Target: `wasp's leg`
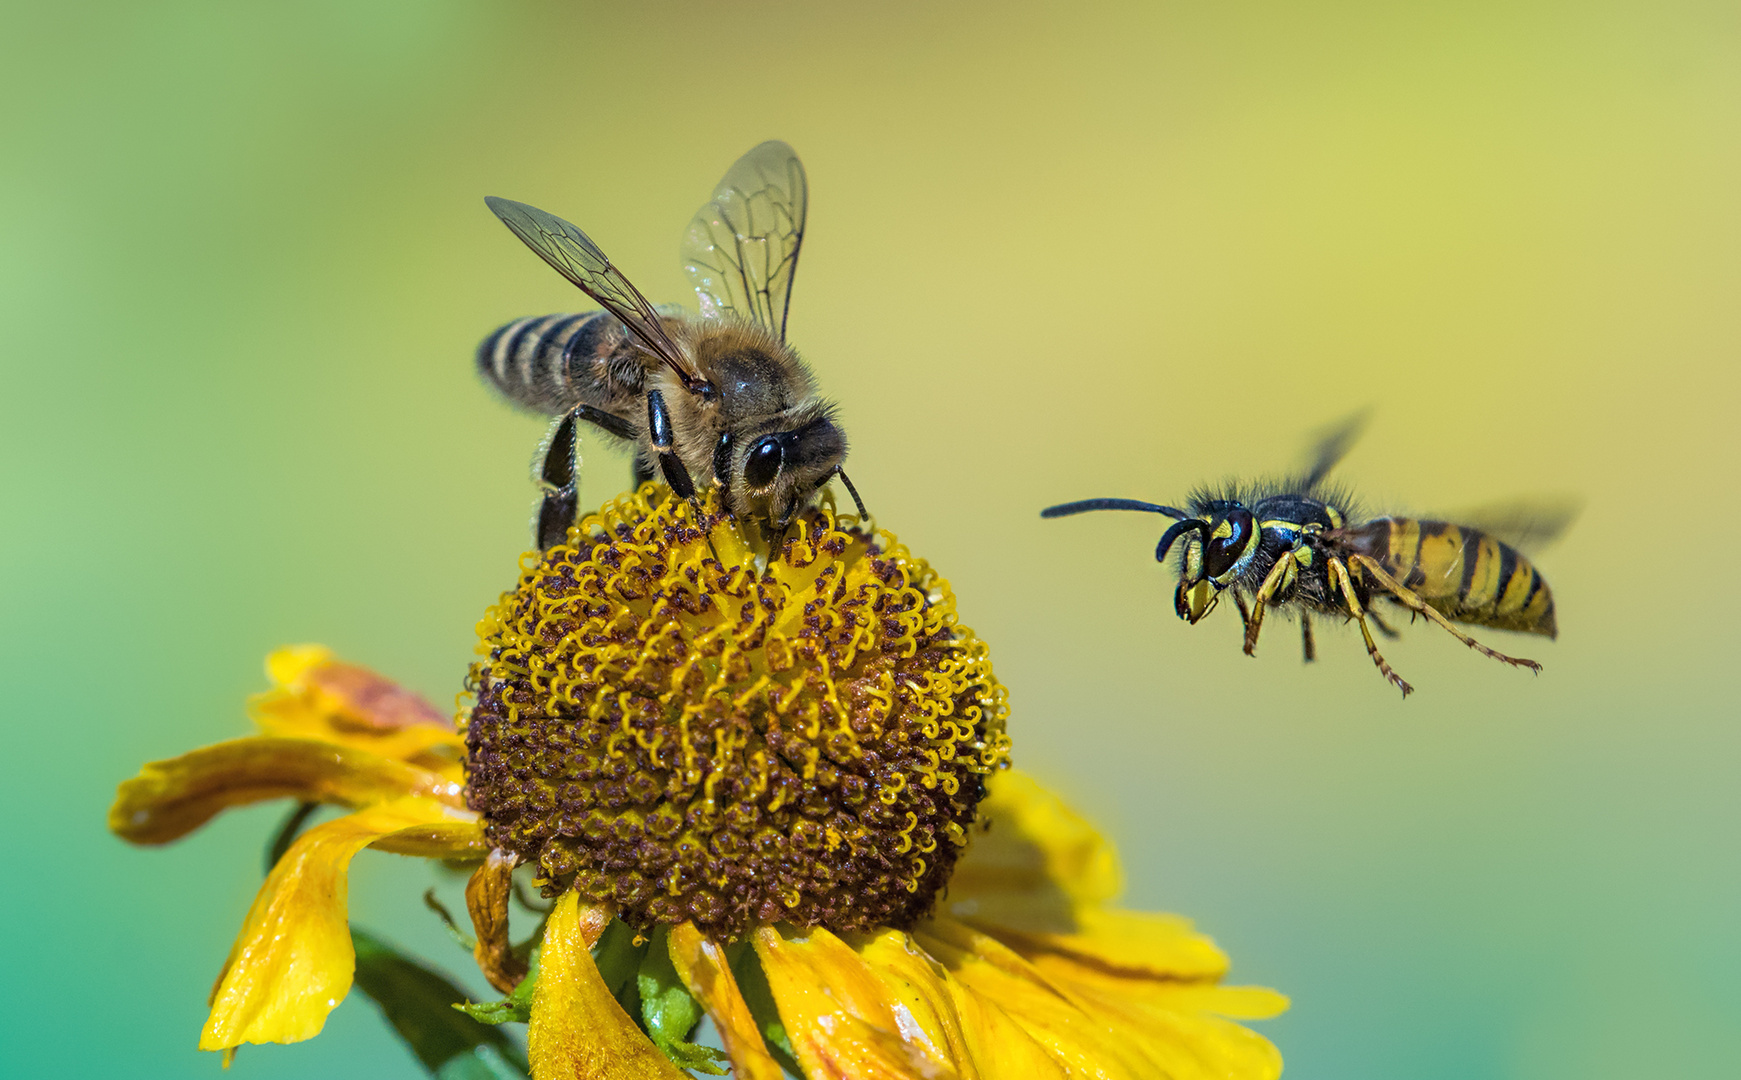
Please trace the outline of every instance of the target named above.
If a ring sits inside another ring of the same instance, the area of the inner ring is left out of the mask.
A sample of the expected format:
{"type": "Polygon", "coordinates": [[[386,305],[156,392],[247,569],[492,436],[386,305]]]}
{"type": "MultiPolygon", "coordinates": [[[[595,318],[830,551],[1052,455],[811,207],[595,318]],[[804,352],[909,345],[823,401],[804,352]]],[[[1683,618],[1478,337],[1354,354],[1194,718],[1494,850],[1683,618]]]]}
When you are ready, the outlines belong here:
{"type": "Polygon", "coordinates": [[[1242,594],[1234,591],[1234,599],[1242,621],[1242,627],[1246,634],[1250,634],[1251,615],[1249,607],[1242,594]]]}
{"type": "Polygon", "coordinates": [[[1347,611],[1359,624],[1369,656],[1387,680],[1398,687],[1405,698],[1413,690],[1412,686],[1398,676],[1379,652],[1369,629],[1366,616],[1356,595],[1348,570],[1339,558],[1329,557],[1326,561],[1334,586],[1342,595],[1347,611]]]}
{"type": "Polygon", "coordinates": [[[1367,555],[1355,554],[1351,556],[1358,568],[1368,573],[1404,606],[1426,618],[1481,654],[1508,664],[1539,672],[1542,665],[1532,660],[1512,657],[1485,646],[1472,637],[1462,632],[1440,613],[1386,572],[1376,560],[1367,555]]]}
{"type": "Polygon", "coordinates": [[[1254,598],[1253,610],[1247,623],[1244,647],[1245,655],[1255,655],[1255,649],[1263,620],[1266,605],[1274,595],[1293,581],[1296,562],[1295,554],[1290,550],[1282,554],[1265,578],[1254,598]]]}
{"type": "Polygon", "coordinates": [[[1315,661],[1315,647],[1312,624],[1309,613],[1302,607],[1300,613],[1300,619],[1304,662],[1309,663],[1315,661]]]}
{"type": "Polygon", "coordinates": [[[572,410],[557,421],[546,439],[542,450],[537,482],[544,492],[535,521],[535,541],[539,550],[546,550],[564,543],[570,527],[574,524],[578,508],[579,444],[577,427],[578,413],[572,410]]]}
{"type": "MultiPolygon", "coordinates": [[[[1367,617],[1371,622],[1383,635],[1392,640],[1399,640],[1401,635],[1380,616],[1376,607],[1367,608],[1367,617]]],[[[1411,611],[1411,621],[1414,616],[1411,611]]]]}

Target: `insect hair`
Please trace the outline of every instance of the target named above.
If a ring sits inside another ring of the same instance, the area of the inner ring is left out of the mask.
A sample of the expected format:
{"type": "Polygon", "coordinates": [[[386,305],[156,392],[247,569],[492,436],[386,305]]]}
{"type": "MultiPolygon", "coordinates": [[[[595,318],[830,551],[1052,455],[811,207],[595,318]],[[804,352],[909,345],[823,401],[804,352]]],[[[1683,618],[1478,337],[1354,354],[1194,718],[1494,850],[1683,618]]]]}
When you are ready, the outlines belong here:
{"type": "Polygon", "coordinates": [[[1332,480],[1320,480],[1315,484],[1308,485],[1303,475],[1281,475],[1247,479],[1230,477],[1218,483],[1194,487],[1188,497],[1187,506],[1193,514],[1206,517],[1215,513],[1215,504],[1235,501],[1248,509],[1264,499],[1282,495],[1295,495],[1313,499],[1334,507],[1350,522],[1363,519],[1364,515],[1360,502],[1348,485],[1332,480]]]}

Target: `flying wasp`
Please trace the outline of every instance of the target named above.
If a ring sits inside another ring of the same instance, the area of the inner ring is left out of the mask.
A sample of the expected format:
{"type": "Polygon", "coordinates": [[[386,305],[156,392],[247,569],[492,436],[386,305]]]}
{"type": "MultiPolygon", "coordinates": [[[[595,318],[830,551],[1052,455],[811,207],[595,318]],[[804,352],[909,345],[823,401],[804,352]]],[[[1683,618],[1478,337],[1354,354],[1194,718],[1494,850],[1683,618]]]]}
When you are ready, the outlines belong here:
{"type": "Polygon", "coordinates": [[[518,319],[495,330],[477,349],[479,372],[513,403],[555,419],[541,450],[536,479],[543,492],[534,528],[541,550],[562,543],[578,512],[579,424],[584,422],[634,445],[634,483],[651,479],[655,464],[675,494],[696,504],[696,476],[718,487],[725,510],[779,535],[830,479],[839,476],[864,517],[863,504],[842,469],[848,445],[833,404],[819,397],[809,371],[785,339],[790,292],[805,232],[808,194],[804,167],[790,145],[768,140],[735,162],[685,230],[679,255],[701,302],[699,319],[671,306],[653,307],[584,232],[568,222],[523,203],[491,197],[486,205],[532,250],[605,310],[518,319]]]}
{"type": "Polygon", "coordinates": [[[1120,498],[1089,499],[1046,508],[1041,517],[1054,518],[1095,510],[1135,510],[1175,518],[1156,546],[1155,559],[1164,563],[1174,545],[1183,539],[1174,604],[1179,617],[1194,625],[1212,611],[1223,591],[1231,591],[1244,623],[1244,653],[1253,656],[1268,608],[1292,609],[1299,617],[1305,661],[1315,659],[1312,614],[1335,615],[1358,622],[1369,655],[1383,676],[1407,696],[1414,688],[1395,673],[1376,646],[1372,626],[1391,639],[1398,636],[1373,607],[1381,599],[1430,621],[1481,654],[1514,666],[1539,671],[1536,661],[1509,656],[1485,646],[1452,624],[1456,622],[1557,637],[1552,591],[1531,562],[1499,533],[1520,544],[1552,539],[1574,516],[1571,507],[1507,508],[1487,512],[1483,526],[1395,516],[1361,519],[1348,495],[1325,478],[1350,447],[1361,425],[1358,417],[1340,426],[1317,445],[1309,470],[1293,479],[1194,492],[1186,509],[1120,498]]]}

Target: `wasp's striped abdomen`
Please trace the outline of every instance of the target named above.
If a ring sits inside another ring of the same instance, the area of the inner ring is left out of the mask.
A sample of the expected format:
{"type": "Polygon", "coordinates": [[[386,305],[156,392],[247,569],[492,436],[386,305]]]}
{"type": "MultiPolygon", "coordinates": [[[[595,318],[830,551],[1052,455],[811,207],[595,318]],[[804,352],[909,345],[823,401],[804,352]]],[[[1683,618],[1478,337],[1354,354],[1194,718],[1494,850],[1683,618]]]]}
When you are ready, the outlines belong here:
{"type": "Polygon", "coordinates": [[[1378,518],[1341,530],[1337,535],[1345,546],[1375,559],[1394,578],[1447,618],[1477,625],[1557,636],[1552,590],[1534,567],[1517,549],[1480,530],[1445,522],[1405,518],[1378,518]]]}
{"type": "MultiPolygon", "coordinates": [[[[608,409],[607,399],[619,393],[606,382],[620,365],[610,360],[629,349],[623,325],[606,311],[591,312],[528,317],[506,324],[488,336],[477,349],[476,362],[480,373],[516,404],[551,416],[560,415],[582,403],[608,409]]],[[[630,362],[626,372],[638,386],[640,366],[630,362]]]]}

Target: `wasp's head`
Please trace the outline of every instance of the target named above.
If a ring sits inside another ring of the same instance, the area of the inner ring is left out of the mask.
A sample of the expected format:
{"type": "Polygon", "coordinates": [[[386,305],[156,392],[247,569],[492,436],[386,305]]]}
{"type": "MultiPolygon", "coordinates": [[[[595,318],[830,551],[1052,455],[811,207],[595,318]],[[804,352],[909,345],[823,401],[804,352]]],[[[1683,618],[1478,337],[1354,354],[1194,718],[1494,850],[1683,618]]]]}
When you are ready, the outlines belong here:
{"type": "Polygon", "coordinates": [[[737,517],[759,519],[779,533],[841,466],[847,451],[846,435],[833,418],[831,407],[815,401],[781,416],[782,426],[748,436],[722,435],[716,450],[715,475],[727,479],[728,503],[737,517]]]}
{"type": "Polygon", "coordinates": [[[1219,500],[1203,505],[1200,516],[1180,520],[1166,531],[1157,550],[1157,559],[1162,561],[1173,542],[1184,536],[1180,576],[1175,595],[1175,608],[1180,618],[1194,624],[1212,610],[1222,590],[1235,581],[1255,556],[1259,541],[1259,530],[1250,511],[1237,501],[1219,500]]]}

